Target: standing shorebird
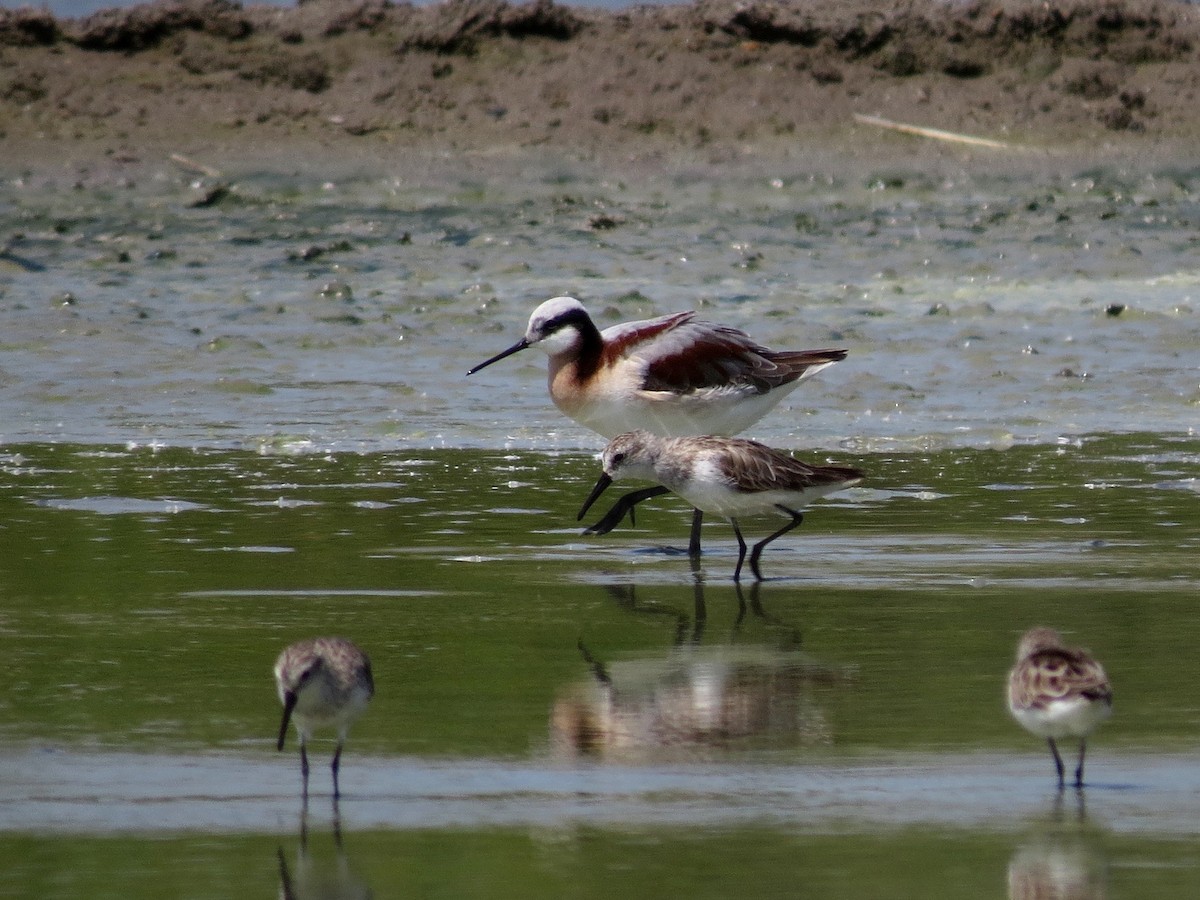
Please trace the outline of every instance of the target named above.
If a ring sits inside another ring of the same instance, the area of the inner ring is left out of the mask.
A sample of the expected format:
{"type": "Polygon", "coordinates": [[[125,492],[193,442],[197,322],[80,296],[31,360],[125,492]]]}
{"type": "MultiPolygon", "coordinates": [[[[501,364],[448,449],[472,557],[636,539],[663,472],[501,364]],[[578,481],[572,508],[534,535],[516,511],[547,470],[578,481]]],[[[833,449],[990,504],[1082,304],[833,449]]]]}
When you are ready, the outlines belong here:
{"type": "Polygon", "coordinates": [[[337,732],[337,746],[332,760],[333,794],[335,801],[340,795],[338,779],[340,757],[350,726],[365,710],[374,693],[374,683],[369,658],[354,643],[340,637],[319,637],[290,644],[278,657],[274,670],[279,699],[284,706],[276,749],[283,750],[289,720],[294,720],[300,743],[303,795],[307,800],[309,772],[306,744],[315,729],[333,726],[337,732]]]}
{"type": "MultiPolygon", "coordinates": [[[[800,510],[819,497],[859,483],[865,473],[848,466],[811,466],[753,440],[707,436],[662,438],[643,431],[620,434],[609,443],[602,455],[603,472],[579,513],[579,519],[613,481],[629,478],[650,480],[683,497],[697,509],[728,518],[739,543],[739,555],[733,581],[739,581],[747,547],[737,520],[744,517],[785,517],[788,523],[753,546],[749,563],[756,579],[763,580],[758,561],[765,546],[800,525],[804,517],[800,510]]],[[[585,533],[605,533],[619,522],[625,511],[620,500],[611,513],[585,533]]]]}
{"type": "MultiPolygon", "coordinates": [[[[549,355],[548,385],[552,401],[565,415],[609,439],[634,429],[666,437],[737,434],[759,420],[804,380],[848,355],[841,349],[777,351],[762,347],[738,329],[697,319],[692,311],[615,325],[600,332],[579,300],[563,296],[544,301],[531,315],[525,336],[511,347],[467,371],[468,376],[529,346],[537,346],[549,355]]],[[[696,509],[688,553],[699,555],[702,514],[696,509]]],[[[656,493],[639,492],[626,504],[626,509],[656,493]]]]}
{"type": "Polygon", "coordinates": [[[1056,742],[1065,738],[1079,739],[1079,753],[1074,786],[1082,789],[1086,739],[1092,730],[1111,715],[1113,696],[1104,668],[1086,650],[1065,647],[1057,630],[1037,626],[1024,634],[1017,648],[1016,663],[1008,678],[1008,707],[1018,723],[1035,735],[1046,738],[1055,760],[1060,791],[1065,786],[1064,767],[1056,742]]]}

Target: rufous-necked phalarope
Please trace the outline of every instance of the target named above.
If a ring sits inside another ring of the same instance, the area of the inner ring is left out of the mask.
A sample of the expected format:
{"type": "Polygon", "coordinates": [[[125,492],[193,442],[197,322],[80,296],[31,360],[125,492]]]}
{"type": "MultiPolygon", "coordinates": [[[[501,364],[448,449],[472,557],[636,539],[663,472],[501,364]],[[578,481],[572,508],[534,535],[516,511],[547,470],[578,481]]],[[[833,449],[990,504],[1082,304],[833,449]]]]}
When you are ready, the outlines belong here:
{"type": "MultiPolygon", "coordinates": [[[[840,349],[777,351],[762,347],[738,329],[697,319],[692,311],[615,325],[600,332],[579,300],[563,296],[544,301],[531,315],[525,336],[512,346],[471,369],[469,375],[530,346],[538,346],[549,355],[548,387],[554,404],[567,416],[610,439],[621,433],[641,429],[662,436],[735,435],[759,420],[806,378],[845,358],[847,351],[840,349]]],[[[689,553],[699,554],[701,513],[694,517],[689,553]]],[[[627,508],[653,494],[640,494],[627,508]]]]}
{"type": "Polygon", "coordinates": [[[289,721],[294,721],[299,736],[304,796],[307,800],[309,769],[306,746],[315,729],[333,726],[337,733],[337,746],[332,760],[333,794],[335,802],[340,795],[338,779],[340,757],[350,726],[365,710],[374,693],[374,684],[369,658],[354,643],[340,637],[319,637],[290,644],[278,657],[274,670],[278,694],[284,708],[276,749],[283,749],[289,721]]]}
{"type": "MultiPolygon", "coordinates": [[[[649,480],[680,495],[699,510],[729,518],[740,546],[733,580],[738,581],[747,550],[738,522],[738,518],[768,516],[788,518],[788,523],[752,547],[750,565],[756,579],[763,580],[758,561],[765,546],[800,524],[803,518],[801,509],[817,498],[858,483],[865,476],[860,470],[846,466],[811,466],[763,444],[746,439],[705,436],[663,438],[642,431],[620,434],[609,443],[602,455],[603,472],[579,513],[579,519],[613,481],[628,478],[649,480]]],[[[587,533],[603,533],[618,523],[623,512],[620,505],[587,533]]]]}
{"type": "Polygon", "coordinates": [[[1066,738],[1079,739],[1079,753],[1075,776],[1075,788],[1082,788],[1086,739],[1093,729],[1111,715],[1113,694],[1103,667],[1085,650],[1065,647],[1057,630],[1037,626],[1026,632],[1019,642],[1015,667],[1011,670],[1008,681],[1008,706],[1015,719],[1028,731],[1047,740],[1055,761],[1060,791],[1065,783],[1064,766],[1055,741],[1066,738]]]}

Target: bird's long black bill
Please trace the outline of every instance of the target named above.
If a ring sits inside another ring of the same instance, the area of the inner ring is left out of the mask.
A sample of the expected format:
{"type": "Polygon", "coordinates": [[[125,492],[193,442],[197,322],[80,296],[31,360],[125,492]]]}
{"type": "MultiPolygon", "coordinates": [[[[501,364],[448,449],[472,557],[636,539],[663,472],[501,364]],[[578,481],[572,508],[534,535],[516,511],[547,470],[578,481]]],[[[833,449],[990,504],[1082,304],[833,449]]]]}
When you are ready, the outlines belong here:
{"type": "Polygon", "coordinates": [[[277,742],[277,750],[283,750],[288,727],[293,711],[297,701],[297,694],[289,691],[285,697],[282,719],[277,742]]]}
{"type": "Polygon", "coordinates": [[[593,504],[599,497],[612,483],[612,478],[606,473],[602,473],[593,489],[584,503],[577,516],[577,521],[581,520],[593,504]]]}
{"type": "Polygon", "coordinates": [[[621,497],[605,516],[599,521],[584,531],[585,535],[603,535],[608,533],[618,526],[628,513],[632,520],[634,508],[637,504],[643,501],[670,492],[665,486],[655,486],[630,492],[621,497]]]}
{"type": "Polygon", "coordinates": [[[470,369],[466,374],[469,376],[486,367],[492,364],[518,352],[530,346],[527,340],[523,338],[512,346],[505,350],[470,369]]]}

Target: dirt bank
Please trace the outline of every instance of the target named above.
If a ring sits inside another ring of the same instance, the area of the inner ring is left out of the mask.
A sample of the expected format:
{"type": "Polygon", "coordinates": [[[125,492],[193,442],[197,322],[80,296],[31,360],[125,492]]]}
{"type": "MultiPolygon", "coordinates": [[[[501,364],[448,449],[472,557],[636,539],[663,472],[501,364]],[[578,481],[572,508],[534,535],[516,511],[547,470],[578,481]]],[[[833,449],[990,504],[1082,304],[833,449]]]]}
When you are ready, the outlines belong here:
{"type": "Polygon", "coordinates": [[[605,12],[541,2],[513,5],[495,0],[462,0],[423,8],[368,0],[315,0],[294,9],[241,5],[225,0],[168,0],[73,20],[57,20],[44,10],[0,11],[0,126],[5,170],[97,156],[120,160],[177,152],[225,163],[322,152],[341,158],[442,154],[452,156],[525,150],[577,159],[675,157],[715,163],[743,156],[790,157],[812,152],[863,154],[962,152],[855,121],[856,113],[1078,153],[1186,153],[1200,134],[1200,8],[1161,0],[942,3],[935,0],[848,0],[840,3],[707,0],[689,5],[605,12]]]}

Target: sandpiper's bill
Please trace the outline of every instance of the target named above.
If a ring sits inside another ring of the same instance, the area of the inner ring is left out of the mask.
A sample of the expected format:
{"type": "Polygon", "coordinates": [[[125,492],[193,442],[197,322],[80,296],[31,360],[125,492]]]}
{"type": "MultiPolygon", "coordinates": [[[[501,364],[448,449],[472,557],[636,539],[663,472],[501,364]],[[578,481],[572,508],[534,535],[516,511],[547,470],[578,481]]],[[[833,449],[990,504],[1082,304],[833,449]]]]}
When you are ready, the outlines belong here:
{"type": "MultiPolygon", "coordinates": [[[[525,336],[514,345],[471,369],[468,375],[533,345],[549,355],[548,385],[553,403],[568,417],[610,439],[623,432],[642,430],[665,437],[737,434],[762,418],[802,381],[847,356],[845,349],[778,351],[761,346],[739,329],[700,320],[690,311],[615,325],[600,332],[579,300],[562,295],[545,301],[532,312],[525,336]]],[[[696,510],[688,552],[699,554],[701,513],[696,510]]],[[[635,495],[627,509],[654,493],[635,495]]]]}
{"type": "Polygon", "coordinates": [[[1055,761],[1059,788],[1065,785],[1064,766],[1056,742],[1065,738],[1079,739],[1079,753],[1075,776],[1075,788],[1082,788],[1086,739],[1093,729],[1111,715],[1113,696],[1106,674],[1100,663],[1085,650],[1065,647],[1057,630],[1036,626],[1025,633],[1018,644],[1015,667],[1009,673],[1007,697],[1009,709],[1019,724],[1032,733],[1047,740],[1055,761]]]}
{"type": "MultiPolygon", "coordinates": [[[[620,435],[612,440],[601,455],[603,472],[579,513],[579,519],[613,481],[629,478],[653,481],[684,498],[697,509],[729,519],[739,543],[739,556],[733,579],[739,581],[747,547],[737,520],[747,517],[784,517],[786,524],[752,547],[749,563],[756,580],[763,580],[758,561],[765,546],[802,523],[801,509],[819,497],[855,485],[863,479],[865,473],[848,466],[806,464],[781,451],[747,439],[707,436],[662,438],[641,430],[620,435]]],[[[620,501],[602,521],[585,532],[603,534],[615,526],[625,512],[620,501]]]]}
{"type": "Polygon", "coordinates": [[[335,801],[340,795],[338,778],[340,758],[350,726],[365,710],[374,693],[374,683],[370,662],[366,654],[351,641],[338,637],[318,637],[294,643],[285,648],[276,661],[274,672],[279,698],[284,707],[276,749],[283,750],[289,721],[294,721],[299,738],[304,798],[308,795],[309,771],[306,746],[315,729],[333,727],[337,734],[336,750],[332,760],[333,794],[335,801]]]}

